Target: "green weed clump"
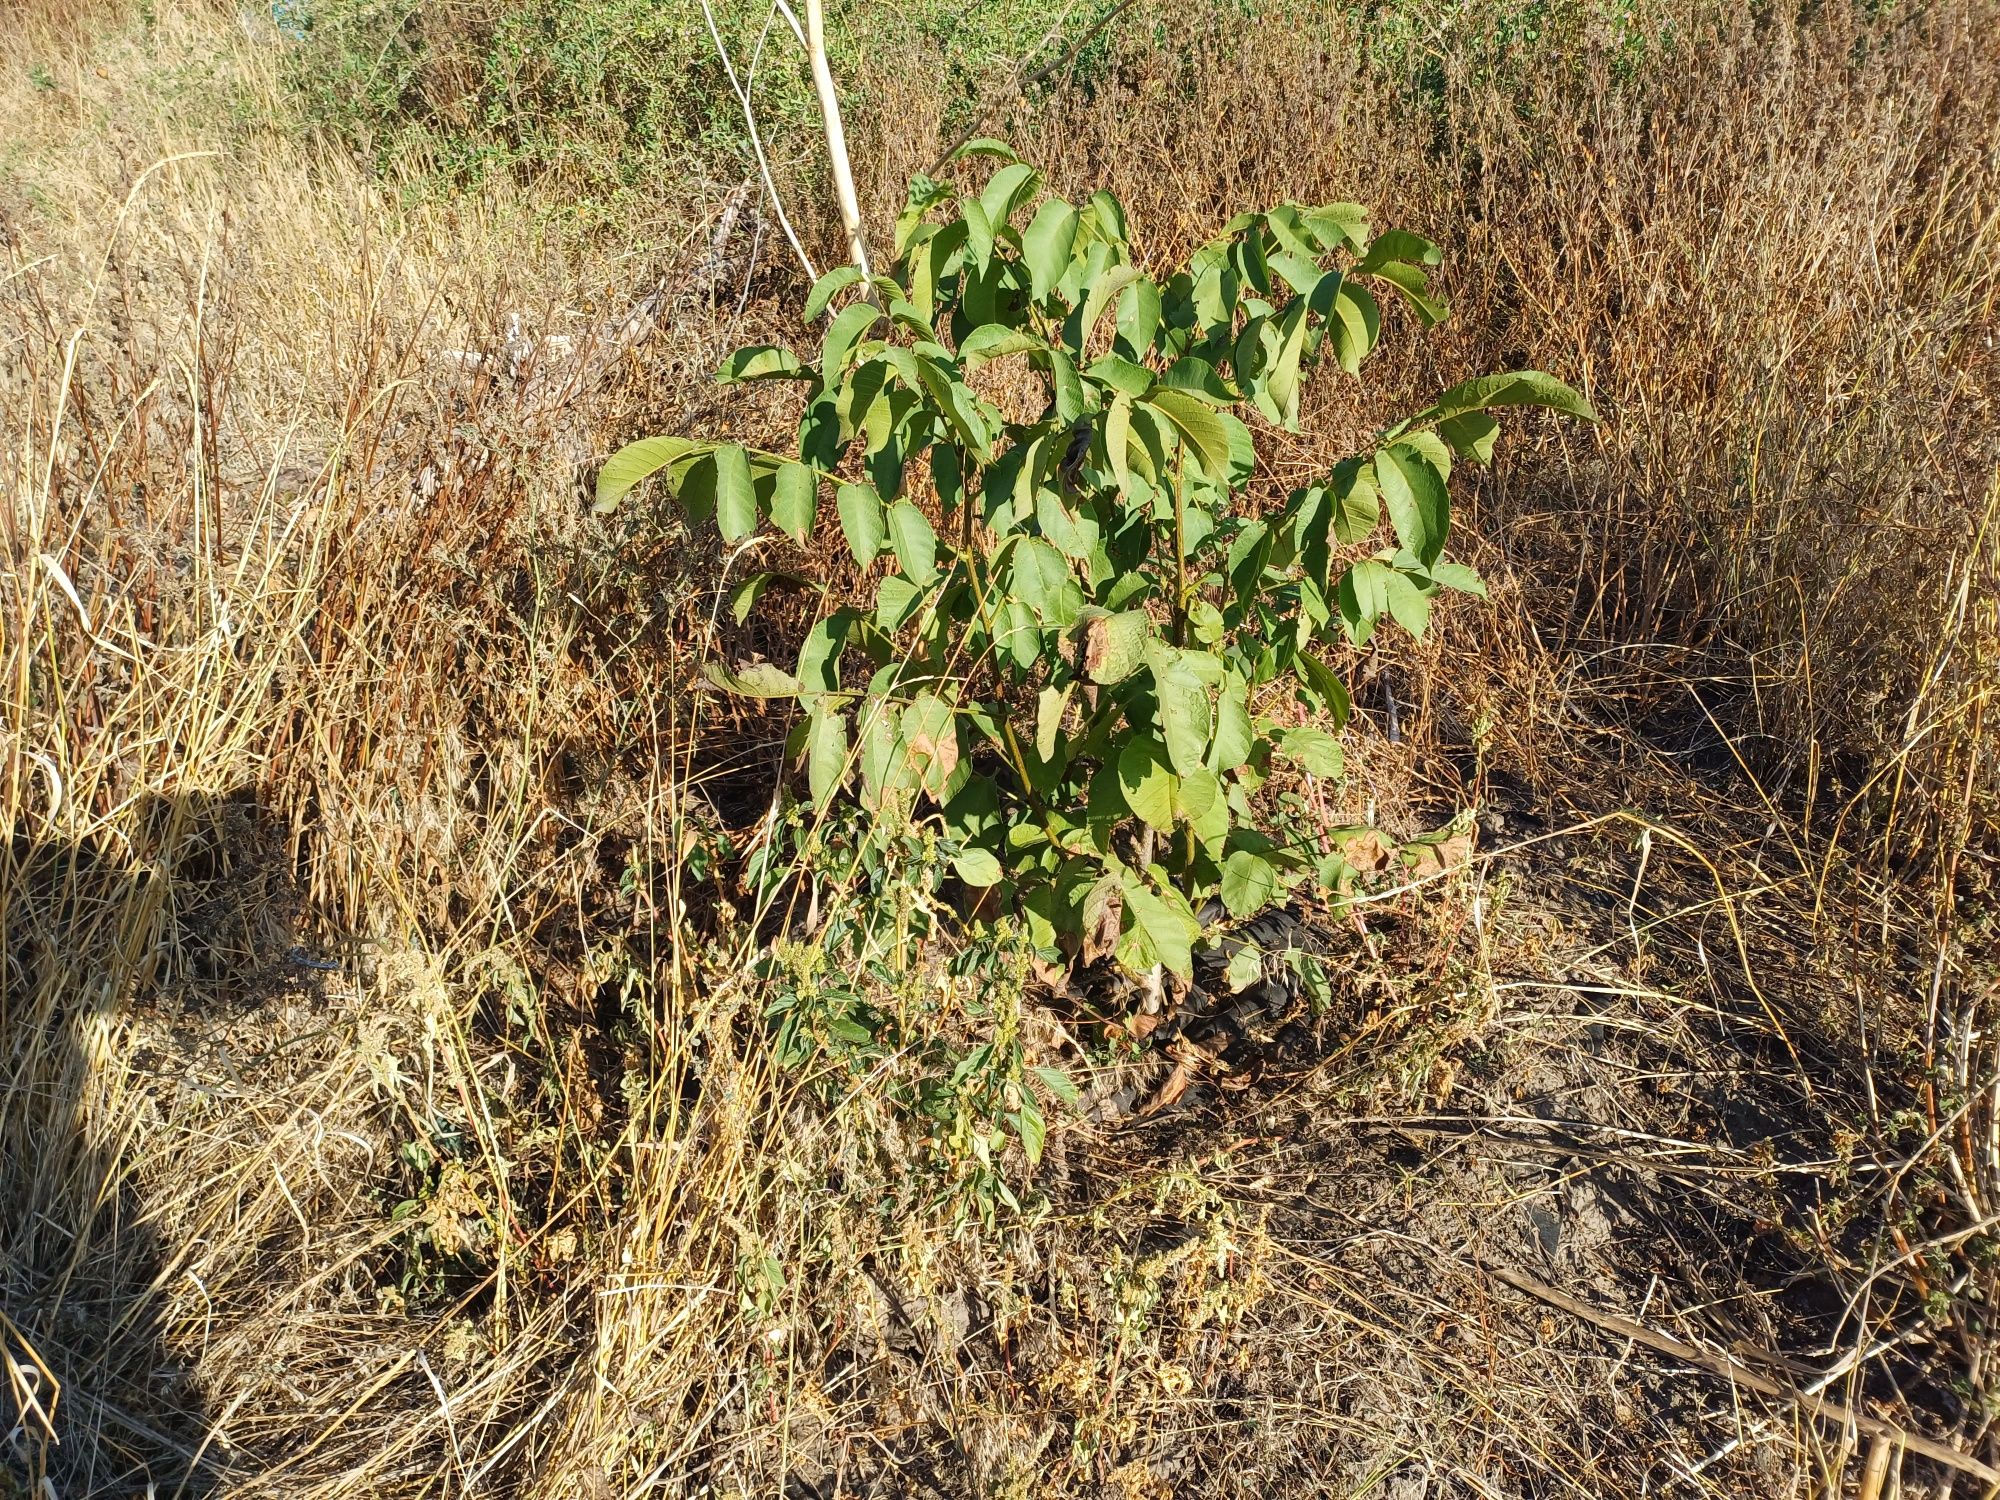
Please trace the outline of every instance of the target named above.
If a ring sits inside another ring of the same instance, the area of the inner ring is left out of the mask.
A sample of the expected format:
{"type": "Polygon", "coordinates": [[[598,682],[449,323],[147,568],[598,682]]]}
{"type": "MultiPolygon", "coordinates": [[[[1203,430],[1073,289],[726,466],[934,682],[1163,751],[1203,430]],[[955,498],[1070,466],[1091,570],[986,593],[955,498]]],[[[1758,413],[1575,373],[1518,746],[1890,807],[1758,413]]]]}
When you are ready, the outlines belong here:
{"type": "MultiPolygon", "coordinates": [[[[760,128],[782,164],[813,178],[816,116],[804,68],[771,7],[721,0],[706,17],[698,0],[474,0],[447,8],[416,0],[277,0],[271,15],[287,50],[283,74],[307,124],[360,152],[377,170],[462,190],[495,173],[559,179],[598,196],[638,189],[664,172],[694,172],[750,161],[749,137],[715,44],[717,34],[754,94],[760,128]]],[[[1336,9],[1288,0],[1238,0],[1224,9],[1233,27],[1182,57],[1188,105],[1201,104],[1201,69],[1271,26],[1361,47],[1381,73],[1443,131],[1449,91],[1469,81],[1505,88],[1548,57],[1579,60],[1607,41],[1626,73],[1673,44],[1672,21],[1646,20],[1634,0],[1510,0],[1491,7],[1384,0],[1336,9]]],[[[829,45],[837,75],[853,78],[888,54],[917,66],[924,108],[951,137],[1026,83],[1094,89],[1120,64],[1119,28],[1172,53],[1171,27],[1156,15],[1103,3],[1061,8],[1020,0],[968,9],[925,0],[905,7],[841,7],[829,19],[829,45]]]]}
{"type": "MultiPolygon", "coordinates": [[[[289,18],[286,76],[310,124],[360,151],[381,171],[420,162],[446,184],[464,187],[497,170],[556,175],[603,190],[632,185],[677,155],[683,164],[702,142],[730,131],[733,104],[698,5],[652,5],[640,0],[533,0],[442,9],[412,0],[318,0],[289,18]]],[[[789,101],[783,87],[771,91],[779,113],[789,101]]]]}

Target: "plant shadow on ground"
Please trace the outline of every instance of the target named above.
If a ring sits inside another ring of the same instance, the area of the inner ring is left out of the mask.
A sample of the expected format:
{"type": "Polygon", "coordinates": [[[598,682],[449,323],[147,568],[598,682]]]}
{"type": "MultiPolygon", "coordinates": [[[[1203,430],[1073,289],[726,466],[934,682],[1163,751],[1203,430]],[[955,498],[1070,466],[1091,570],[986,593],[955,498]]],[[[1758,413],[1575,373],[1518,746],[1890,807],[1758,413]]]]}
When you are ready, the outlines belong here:
{"type": "Polygon", "coordinates": [[[215,1441],[187,1342],[168,1335],[168,1289],[176,1277],[137,1185],[129,1134],[157,1108],[150,1093],[190,1086],[145,1051],[129,1023],[134,1006],[159,1007],[173,1033],[184,1038],[251,1010],[278,985],[296,985],[304,961],[290,944],[295,898],[262,812],[250,794],[146,796],[120,825],[132,831],[120,840],[47,838],[17,831],[0,855],[0,1057],[7,1083],[0,1106],[0,1314],[0,1351],[9,1359],[18,1421],[0,1458],[0,1494],[203,1496],[226,1490],[232,1455],[215,1441]],[[58,1444],[23,1396],[40,1404],[63,1440],[58,1444]]]}

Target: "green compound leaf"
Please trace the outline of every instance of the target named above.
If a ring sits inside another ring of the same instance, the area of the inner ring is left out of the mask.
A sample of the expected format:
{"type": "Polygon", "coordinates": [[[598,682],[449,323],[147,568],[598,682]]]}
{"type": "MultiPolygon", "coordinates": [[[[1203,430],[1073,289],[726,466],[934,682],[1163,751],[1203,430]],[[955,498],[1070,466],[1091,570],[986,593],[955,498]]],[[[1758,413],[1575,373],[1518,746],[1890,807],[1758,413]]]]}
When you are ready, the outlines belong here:
{"type": "Polygon", "coordinates": [[[843,483],[837,489],[837,508],[843,532],[851,553],[859,565],[866,566],[879,555],[888,534],[881,501],[873,490],[859,484],[843,483]]]}
{"type": "Polygon", "coordinates": [[[1490,463],[1499,429],[1498,421],[1482,411],[1445,418],[1439,422],[1437,432],[1461,458],[1480,463],[1490,463]]]}
{"type": "Polygon", "coordinates": [[[1120,891],[1123,897],[1123,929],[1118,946],[1118,958],[1128,969],[1141,972],[1157,964],[1186,979],[1192,975],[1192,946],[1202,929],[1184,897],[1163,882],[1158,885],[1128,868],[1120,868],[1120,891]]]}
{"type": "Polygon", "coordinates": [[[1163,415],[1186,442],[1197,463],[1219,486],[1229,487],[1232,482],[1233,452],[1231,434],[1223,415],[1198,397],[1171,388],[1155,388],[1148,404],[1163,415]]]}
{"type": "Polygon", "coordinates": [[[1429,569],[1432,580],[1445,587],[1482,598],[1488,597],[1488,588],[1483,578],[1470,566],[1454,562],[1440,562],[1429,569]]]}
{"type": "Polygon", "coordinates": [[[1153,678],[1158,711],[1157,720],[1165,740],[1170,763],[1177,775],[1186,776],[1202,768],[1211,735],[1211,710],[1206,686],[1186,662],[1183,654],[1155,640],[1148,653],[1148,665],[1153,678]]]}
{"type": "Polygon", "coordinates": [[[717,372],[716,382],[726,385],[750,381],[773,379],[811,380],[816,378],[816,372],[789,350],[773,345],[759,345],[740,348],[731,353],[717,372]]]}
{"type": "Polygon", "coordinates": [[[1176,811],[1205,848],[1218,851],[1230,830],[1230,811],[1224,790],[1217,775],[1209,769],[1199,767],[1180,779],[1175,793],[1176,811]]]}
{"type": "Polygon", "coordinates": [[[854,265],[844,265],[826,272],[814,283],[803,310],[803,319],[808,323],[816,322],[825,311],[834,295],[862,280],[862,272],[854,265]]]}
{"type": "Polygon", "coordinates": [[[1044,688],[1038,696],[1035,746],[1038,757],[1045,762],[1054,759],[1063,719],[1073,686],[1060,689],[1052,687],[1044,688]]]}
{"type": "Polygon", "coordinates": [[[1411,419],[1412,425],[1437,422],[1471,412],[1502,406],[1541,406],[1589,421],[1598,421],[1598,415],[1585,398],[1558,379],[1536,370],[1476,377],[1444,392],[1432,406],[1411,419]]]}
{"type": "Polygon", "coordinates": [[[1329,488],[1335,500],[1332,528],[1335,539],[1346,546],[1368,540],[1380,523],[1381,507],[1372,463],[1363,459],[1349,459],[1336,466],[1331,477],[1329,488]]]}
{"type": "Polygon", "coordinates": [[[1135,734],[1120,750],[1117,762],[1117,785],[1130,811],[1155,830],[1164,833],[1172,832],[1175,810],[1174,779],[1165,745],[1156,736],[1135,734]]]}
{"type": "Polygon", "coordinates": [[[967,141],[953,150],[946,160],[946,165],[977,156],[993,157],[1008,163],[1018,162],[1019,158],[1011,146],[1005,142],[991,137],[978,137],[967,141]]]}
{"type": "Polygon", "coordinates": [[[845,779],[848,748],[847,720],[843,713],[820,711],[809,720],[807,755],[809,789],[814,808],[824,808],[845,779]]]}
{"type": "Polygon", "coordinates": [[[1386,578],[1390,570],[1381,563],[1371,559],[1364,559],[1351,565],[1341,579],[1337,592],[1343,626],[1351,642],[1357,646],[1365,645],[1388,607],[1386,578]]]}
{"type": "Polygon", "coordinates": [[[1421,638],[1427,629],[1430,613],[1429,599],[1410,576],[1399,570],[1391,570],[1385,581],[1389,614],[1414,637],[1421,638]]]}
{"type": "Polygon", "coordinates": [[[906,500],[897,500],[887,510],[887,528],[892,548],[904,574],[920,586],[936,576],[937,536],[929,520],[914,504],[906,500]]]}
{"type": "Polygon", "coordinates": [[[1039,538],[1028,538],[1015,545],[1010,573],[1012,593],[1046,625],[1053,628],[1065,628],[1074,620],[1082,605],[1082,597],[1068,564],[1054,547],[1039,538]]]}
{"type": "Polygon", "coordinates": [[[1023,257],[1031,276],[1031,295],[1036,302],[1046,301],[1070,266],[1078,229],[1078,216],[1073,208],[1061,198],[1052,197],[1044,201],[1023,233],[1023,257]]]}
{"type": "Polygon", "coordinates": [[[980,204],[996,234],[1006,226],[1013,212],[1034,193],[1040,182],[1040,172],[1025,164],[1017,161],[1003,166],[994,173],[981,193],[980,204]]]}
{"type": "Polygon", "coordinates": [[[1397,443],[1377,453],[1374,466],[1382,496],[1401,544],[1427,566],[1439,559],[1449,528],[1449,501],[1443,478],[1429,460],[1409,444],[1397,443]]]}
{"type": "Polygon", "coordinates": [[[724,540],[733,544],[753,535],[757,527],[758,518],[755,492],[746,451],[740,445],[728,444],[717,448],[714,455],[716,483],[716,518],[724,540]]]}
{"type": "Polygon", "coordinates": [[[1231,672],[1225,678],[1216,706],[1216,727],[1208,765],[1218,773],[1235,770],[1249,760],[1255,745],[1255,735],[1248,709],[1248,688],[1242,678],[1231,672]]]}
{"type": "Polygon", "coordinates": [[[796,543],[804,545],[813,527],[818,500],[817,478],[810,468],[795,462],[787,462],[779,467],[775,475],[771,509],[773,523],[796,543]]]}
{"type": "Polygon", "coordinates": [[[600,469],[596,483],[594,508],[600,514],[612,511],[635,485],[662,469],[711,452],[713,443],[673,436],[660,436],[641,439],[626,445],[611,456],[600,469]]]}

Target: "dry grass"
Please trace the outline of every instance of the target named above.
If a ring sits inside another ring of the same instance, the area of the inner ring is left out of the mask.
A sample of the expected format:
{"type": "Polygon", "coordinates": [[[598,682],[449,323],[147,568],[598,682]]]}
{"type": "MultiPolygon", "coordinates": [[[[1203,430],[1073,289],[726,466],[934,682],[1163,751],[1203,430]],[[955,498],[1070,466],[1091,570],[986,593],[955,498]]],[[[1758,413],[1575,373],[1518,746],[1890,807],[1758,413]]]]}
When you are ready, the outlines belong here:
{"type": "MultiPolygon", "coordinates": [[[[593,458],[633,432],[740,422],[704,383],[723,347],[788,327],[774,238],[743,213],[718,275],[710,238],[736,184],[690,181],[657,203],[645,260],[548,233],[534,189],[418,208],[292,130],[267,40],[223,10],[162,2],[150,29],[90,5],[0,17],[0,668],[0,933],[0,1343],[61,1379],[53,1431],[30,1415],[0,1465],[59,1494],[431,1494],[1271,1492],[1384,1494],[1839,1493],[1841,1436],[1629,1361],[1498,1292],[1472,1255],[1536,1256],[1538,1203],[1562,1204],[1568,1284],[1705,1341],[1787,1349],[1822,1369],[1889,1329],[1839,1388],[1987,1453],[1984,1229],[1995,1196],[1991,930],[1996,846],[1996,294],[2000,84],[1992,6],[1964,0],[1873,23],[1835,6],[1800,24],[1690,2],[1672,7],[1684,51],[1631,74],[1610,39],[1518,58],[1503,88],[1447,30],[1430,106],[1385,90],[1413,73],[1315,26],[1249,25],[1170,5],[1202,47],[1126,42],[1105,80],[1025,107],[1004,128],[1066,188],[1111,184],[1162,255],[1181,252],[1237,207],[1286,195],[1358,197],[1447,244],[1455,324],[1317,409],[1299,463],[1470,370],[1530,362],[1589,385],[1605,427],[1525,433],[1469,509],[1499,606],[1370,669],[1364,705],[1395,683],[1410,733],[1357,744],[1355,803],[1412,826],[1475,799],[1519,805],[1505,843],[1641,803],[1662,828],[1640,847],[1598,823],[1376,910],[1315,1055],[1211,1123],[1119,1134],[1059,1127],[1035,1212],[999,1230],[955,1214],[938,1148],[898,1108],[894,1064],[829,1097],[770,1062],[747,934],[693,855],[760,817],[776,765],[769,725],[722,725],[688,688],[710,634],[719,557],[650,516],[591,522],[576,491],[593,458]],[[1440,1144],[1432,1114],[1570,1121],[1585,1137],[1440,1144]],[[1270,75],[1312,79],[1272,112],[1270,75]]],[[[902,62],[864,81],[876,207],[936,148],[938,103],[902,62]]],[[[937,980],[941,1024],[974,1028],[970,997],[937,980]]]]}

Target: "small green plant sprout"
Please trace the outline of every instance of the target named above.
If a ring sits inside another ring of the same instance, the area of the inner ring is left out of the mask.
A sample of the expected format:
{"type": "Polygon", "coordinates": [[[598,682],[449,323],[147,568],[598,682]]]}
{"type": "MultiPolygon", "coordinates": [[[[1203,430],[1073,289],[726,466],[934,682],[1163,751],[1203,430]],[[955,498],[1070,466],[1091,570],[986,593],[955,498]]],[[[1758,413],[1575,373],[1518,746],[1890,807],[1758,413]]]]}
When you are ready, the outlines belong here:
{"type": "MultiPolygon", "coordinates": [[[[1379,337],[1378,291],[1402,299],[1425,327],[1447,316],[1428,283],[1439,249],[1408,231],[1372,232],[1363,208],[1342,203],[1240,214],[1174,275],[1155,280],[1135,264],[1120,203],[1101,191],[1079,206],[1041,193],[1041,176],[997,141],[975,140],[958,153],[996,163],[976,193],[917,176],[897,225],[894,269],[871,278],[848,266],[819,278],[803,309],[809,324],[831,311],[815,362],[779,346],[740,348],[721,368],[721,381],[797,380],[807,397],[794,454],[676,435],[640,439],[606,461],[597,484],[601,511],[650,475],[662,476],[696,526],[712,520],[731,544],[768,525],[804,544],[827,495],[871,597],[829,608],[808,633],[793,672],[767,663],[708,671],[730,693],[796,699],[804,713],[795,738],[815,805],[852,791],[884,830],[933,817],[958,876],[1016,914],[1048,957],[1111,954],[1130,969],[1188,972],[1205,902],[1245,919],[1307,879],[1340,880],[1339,859],[1260,827],[1254,798],[1276,767],[1336,779],[1350,701],[1327,647],[1364,648],[1385,618],[1421,636],[1440,588],[1485,594],[1472,569],[1446,559],[1453,461],[1490,459],[1502,407],[1539,406],[1595,420],[1583,397],[1541,372],[1487,375],[1459,385],[1263,515],[1243,503],[1259,459],[1248,418],[1296,432],[1307,375],[1326,363],[1357,376],[1379,337]],[[1008,362],[1028,399],[1003,412],[1008,362]]],[[[747,608],[768,578],[738,585],[747,608]]]]}

